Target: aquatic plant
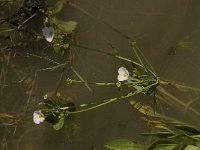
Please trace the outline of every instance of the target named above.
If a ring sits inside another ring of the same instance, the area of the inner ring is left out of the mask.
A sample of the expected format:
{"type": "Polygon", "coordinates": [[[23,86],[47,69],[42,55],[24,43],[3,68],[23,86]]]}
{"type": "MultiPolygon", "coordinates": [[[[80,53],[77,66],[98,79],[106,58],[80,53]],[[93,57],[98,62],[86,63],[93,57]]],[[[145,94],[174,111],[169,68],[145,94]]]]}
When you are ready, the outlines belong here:
{"type": "MultiPolygon", "coordinates": [[[[128,98],[138,94],[143,94],[151,96],[156,105],[157,99],[161,99],[166,102],[171,103],[163,97],[159,97],[158,92],[159,92],[166,97],[173,98],[172,103],[177,102],[177,103],[182,105],[180,106],[186,106],[183,102],[178,99],[175,99],[165,88],[168,86],[173,86],[179,88],[190,90],[198,91],[198,89],[182,85],[177,84],[173,82],[164,80],[157,76],[153,68],[134,41],[133,40],[108,24],[104,23],[106,22],[99,21],[128,40],[129,43],[137,59],[136,60],[132,60],[114,53],[109,53],[105,50],[102,50],[91,48],[76,44],[73,40],[73,33],[78,23],[74,21],[68,21],[66,22],[57,18],[55,15],[61,12],[65,4],[70,5],[78,9],[95,20],[97,20],[82,9],[79,8],[72,3],[59,0],[53,7],[49,7],[44,3],[34,3],[33,9],[30,5],[24,3],[22,7],[27,11],[26,8],[32,8],[29,16],[22,17],[21,20],[13,16],[4,20],[4,22],[12,23],[12,27],[3,28],[0,32],[6,32],[22,30],[25,25],[34,18],[39,15],[43,16],[42,17],[41,24],[44,26],[38,31],[31,29],[31,33],[37,36],[37,40],[41,40],[45,39],[48,45],[53,48],[56,53],[63,54],[70,46],[74,48],[78,48],[82,50],[93,51],[113,57],[114,57],[127,63],[130,63],[134,67],[127,69],[121,66],[118,70],[118,76],[113,79],[117,79],[116,82],[110,82],[106,83],[102,82],[89,82],[82,80],[76,80],[67,78],[67,84],[79,83],[88,84],[94,84],[100,86],[116,86],[120,88],[128,87],[132,91],[124,95],[118,97],[108,98],[95,102],[87,104],[82,104],[75,106],[73,103],[65,101],[65,98],[61,98],[60,96],[46,97],[44,102],[40,103],[43,107],[41,107],[41,112],[44,116],[46,122],[52,123],[55,129],[59,129],[63,126],[64,122],[64,118],[70,115],[92,110],[116,101],[128,98]],[[35,5],[41,6],[36,8],[35,5]]],[[[46,70],[52,70],[56,68],[62,67],[66,64],[61,64],[54,61],[57,65],[53,67],[46,68],[46,70]]],[[[198,115],[200,113],[192,108],[189,110],[198,115]]],[[[41,57],[31,54],[28,56],[41,57]]],[[[18,12],[18,16],[22,12],[18,12]]]]}
{"type": "MultiPolygon", "coordinates": [[[[83,80],[76,80],[68,78],[66,80],[67,84],[90,84],[94,84],[98,86],[116,86],[122,88],[128,87],[132,91],[124,95],[118,97],[108,98],[98,101],[86,104],[84,102],[83,104],[64,107],[58,103],[55,105],[50,104],[52,108],[51,109],[47,109],[47,113],[51,114],[56,111],[57,112],[56,116],[60,116],[62,117],[57,117],[57,121],[61,120],[63,127],[63,121],[65,116],[71,115],[88,111],[95,109],[116,101],[126,99],[135,95],[140,94],[144,94],[152,97],[154,105],[160,100],[167,102],[169,100],[159,96],[162,94],[166,95],[172,98],[173,103],[176,102],[182,106],[186,106],[186,104],[182,102],[178,99],[174,98],[173,95],[166,91],[165,88],[169,86],[173,86],[179,89],[190,90],[194,91],[199,92],[199,89],[187,86],[177,84],[171,81],[163,80],[159,77],[155,73],[153,68],[147,60],[142,54],[139,48],[137,47],[135,42],[132,42],[131,45],[137,59],[137,61],[132,60],[115,54],[109,53],[105,51],[97,49],[89,48],[79,45],[73,45],[85,50],[94,51],[103,54],[111,56],[124,61],[132,64],[133,68],[128,70],[124,67],[120,67],[118,70],[118,74],[116,78],[116,82],[87,82],[83,80]]],[[[198,111],[190,107],[190,111],[195,114],[200,115],[198,111]]],[[[154,111],[148,111],[151,112],[151,115],[155,115],[154,111]]],[[[45,105],[47,106],[49,102],[46,102],[45,105]]],[[[145,109],[148,110],[148,107],[145,109]]]]}
{"type": "Polygon", "coordinates": [[[133,89],[132,92],[128,93],[127,95],[123,95],[119,97],[105,99],[98,102],[94,102],[90,104],[81,104],[76,106],[72,103],[69,103],[59,96],[50,97],[45,96],[46,101],[41,103],[45,108],[41,108],[41,110],[45,116],[45,120],[47,120],[48,116],[50,115],[51,121],[47,121],[54,124],[53,125],[54,127],[56,123],[60,127],[55,129],[59,129],[63,126],[64,120],[64,118],[70,115],[80,113],[94,109],[95,109],[108,104],[112,102],[130,97],[141,93],[149,95],[153,95],[154,89],[155,88],[159,85],[160,81],[155,74],[151,70],[147,68],[142,64],[136,62],[120,56],[116,56],[121,59],[129,62],[135,65],[134,69],[129,71],[124,67],[120,67],[118,70],[118,76],[114,79],[118,79],[118,81],[111,83],[98,83],[100,82],[94,83],[88,83],[82,80],[75,80],[67,78],[67,84],[80,83],[94,84],[100,86],[116,86],[121,87],[121,85],[123,85],[133,89]],[[69,105],[69,104],[73,104],[74,105],[69,105]]]}
{"type": "Polygon", "coordinates": [[[40,111],[34,111],[33,116],[33,120],[35,124],[39,124],[43,122],[44,122],[45,118],[44,114],[39,110],[40,111]]]}
{"type": "Polygon", "coordinates": [[[16,13],[9,17],[4,19],[3,20],[0,24],[2,26],[0,29],[0,33],[11,32],[17,32],[15,33],[22,32],[27,32],[34,36],[36,41],[37,40],[42,40],[44,36],[44,37],[49,44],[49,46],[53,48],[54,52],[58,53],[59,54],[64,54],[64,53],[69,47],[73,37],[73,32],[75,29],[78,23],[75,21],[65,21],[58,19],[55,15],[61,11],[64,6],[65,2],[63,0],[57,1],[57,2],[54,6],[50,7],[48,7],[47,2],[44,0],[40,0],[35,2],[36,1],[30,2],[24,1],[23,5],[19,9],[16,13]],[[32,21],[33,19],[38,20],[39,20],[40,24],[44,26],[44,28],[38,31],[38,29],[36,28],[27,29],[28,27],[28,23],[32,21]],[[39,17],[36,19],[37,15],[39,17]],[[41,35],[41,31],[42,33],[43,35],[41,35]]]}
{"type": "Polygon", "coordinates": [[[58,93],[54,96],[55,95],[50,96],[48,95],[44,95],[44,101],[39,103],[39,104],[41,107],[40,112],[39,110],[39,114],[38,111],[36,111],[34,112],[33,117],[33,119],[36,124],[38,124],[41,122],[46,121],[49,123],[51,123],[54,129],[57,130],[61,129],[63,127],[65,119],[66,118],[70,116],[70,112],[72,112],[76,110],[75,104],[69,101],[65,98],[60,95],[60,93],[58,93]],[[35,113],[36,112],[36,115],[35,113]]]}
{"type": "MultiPolygon", "coordinates": [[[[55,6],[47,8],[46,12],[45,10],[44,13],[45,18],[44,16],[43,24],[46,26],[53,26],[53,27],[55,30],[53,35],[54,39],[54,41],[52,38],[51,45],[52,47],[56,53],[60,54],[64,54],[65,50],[67,50],[70,46],[71,41],[72,43],[73,37],[73,33],[78,23],[75,21],[65,21],[61,20],[56,17],[55,18],[55,14],[59,13],[63,8],[65,4],[65,1],[61,0],[59,0],[55,5],[55,6]]],[[[40,35],[38,38],[40,39],[40,35]]]]}
{"type": "MultiPolygon", "coordinates": [[[[56,90],[56,95],[52,96],[44,95],[44,101],[39,104],[40,108],[33,113],[33,121],[37,124],[45,121],[52,124],[53,127],[56,131],[62,128],[66,119],[72,115],[92,110],[120,100],[126,99],[138,94],[144,94],[152,97],[155,106],[159,98],[167,103],[172,104],[175,102],[184,107],[187,105],[180,100],[179,100],[166,90],[168,86],[172,86],[181,89],[187,90],[200,91],[199,89],[178,84],[170,81],[164,80],[158,76],[151,65],[136,44],[133,40],[108,24],[104,22],[97,20],[111,29],[121,35],[126,39],[127,39],[137,59],[133,60],[114,53],[109,53],[105,50],[90,48],[76,44],[73,40],[73,33],[78,23],[74,21],[64,21],[57,18],[56,14],[60,12],[66,3],[61,0],[52,7],[48,7],[44,4],[37,7],[24,4],[23,9],[27,11],[26,8],[33,8],[29,15],[18,18],[22,12],[19,12],[15,15],[5,19],[4,21],[9,23],[13,26],[7,26],[0,29],[0,33],[15,31],[23,31],[26,24],[38,15],[43,16],[41,21],[42,27],[37,31],[31,28],[30,32],[35,36],[37,40],[46,40],[48,45],[53,48],[56,53],[62,54],[71,47],[89,51],[93,51],[110,56],[123,61],[132,65],[132,67],[127,69],[121,66],[118,70],[118,76],[114,77],[115,82],[87,82],[80,77],[80,80],[76,80],[68,78],[66,80],[67,84],[81,83],[86,85],[90,84],[94,84],[98,86],[117,86],[118,88],[122,88],[126,87],[132,91],[118,97],[109,98],[86,104],[85,103],[77,105],[63,97],[60,96],[56,90]],[[171,98],[171,101],[167,100],[171,98]]],[[[132,105],[141,111],[145,111],[145,114],[149,116],[154,116],[158,115],[155,110],[144,104],[135,101],[131,101],[132,105]]],[[[136,149],[135,144],[127,140],[119,140],[117,145],[121,147],[116,149],[136,149]]],[[[172,132],[159,132],[144,134],[149,136],[156,135],[163,136],[171,138],[176,135],[174,131],[172,132]]],[[[181,145],[173,142],[161,142],[159,141],[150,148],[155,150],[155,145],[162,144],[162,149],[164,143],[167,147],[174,148],[181,145]]],[[[66,63],[62,64],[55,61],[49,60],[57,65],[55,66],[39,70],[53,70],[66,65],[66,63]]],[[[70,5],[78,9],[95,20],[96,20],[94,17],[82,9],[70,2],[66,2],[70,5]]],[[[183,48],[188,48],[189,43],[183,42],[177,45],[183,48]]],[[[155,126],[170,131],[172,131],[163,124],[158,124],[155,126]]],[[[190,108],[190,111],[198,115],[200,114],[197,110],[190,108]]],[[[27,54],[27,55],[43,59],[43,57],[32,54],[27,54]]],[[[196,145],[183,145],[189,147],[196,147],[196,145]]],[[[115,148],[111,147],[112,144],[107,144],[107,147],[115,149],[115,148]]],[[[143,145],[137,144],[138,147],[143,147],[143,145]]],[[[155,122],[154,120],[148,120],[150,122],[155,122]]],[[[195,134],[191,136],[200,136],[195,134]]],[[[180,127],[181,124],[176,124],[180,127]]]]}
{"type": "Polygon", "coordinates": [[[150,106],[142,104],[142,103],[131,100],[131,105],[137,110],[144,115],[146,116],[141,118],[146,121],[148,125],[149,125],[153,128],[151,132],[141,133],[142,136],[150,137],[151,138],[150,142],[137,142],[133,140],[129,139],[118,139],[112,140],[106,143],[105,146],[106,147],[110,150],[176,150],[200,150],[200,129],[196,127],[187,124],[176,120],[175,119],[164,116],[153,110],[150,106]],[[150,116],[151,118],[148,117],[150,116]]]}
{"type": "Polygon", "coordinates": [[[54,32],[55,32],[53,27],[51,26],[49,27],[44,27],[42,30],[43,36],[45,37],[46,41],[51,42],[53,41],[54,36],[54,32]]]}
{"type": "Polygon", "coordinates": [[[118,70],[118,78],[117,76],[118,81],[124,81],[128,80],[129,76],[129,74],[128,70],[124,67],[120,67],[118,70]]]}

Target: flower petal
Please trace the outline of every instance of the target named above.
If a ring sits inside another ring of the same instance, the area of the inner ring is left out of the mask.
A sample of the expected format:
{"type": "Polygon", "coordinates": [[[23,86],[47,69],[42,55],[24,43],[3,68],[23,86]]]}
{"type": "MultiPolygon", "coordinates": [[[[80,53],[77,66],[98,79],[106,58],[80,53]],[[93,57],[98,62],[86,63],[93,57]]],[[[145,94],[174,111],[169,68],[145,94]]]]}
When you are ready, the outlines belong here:
{"type": "Polygon", "coordinates": [[[40,121],[38,117],[33,117],[33,120],[35,124],[40,124],[40,121]]]}
{"type": "Polygon", "coordinates": [[[51,25],[49,28],[49,32],[54,33],[54,29],[51,25]]]}
{"type": "Polygon", "coordinates": [[[118,70],[119,75],[120,74],[122,74],[129,71],[124,67],[120,67],[118,70]]]}
{"type": "Polygon", "coordinates": [[[51,42],[53,41],[54,35],[47,37],[45,37],[46,41],[51,42]]]}
{"type": "Polygon", "coordinates": [[[117,79],[119,80],[117,81],[124,81],[128,79],[129,75],[129,74],[128,70],[124,67],[120,67],[118,70],[119,75],[118,75],[117,79]]]}
{"type": "Polygon", "coordinates": [[[44,37],[49,36],[49,28],[48,27],[44,27],[42,30],[43,36],[46,36],[44,37]]]}
{"type": "Polygon", "coordinates": [[[39,124],[45,120],[45,118],[44,114],[40,111],[34,111],[33,116],[33,120],[35,124],[39,124]]]}
{"type": "Polygon", "coordinates": [[[54,37],[54,32],[55,32],[53,27],[51,26],[49,27],[45,27],[42,29],[43,35],[48,42],[52,42],[52,41],[54,37]]]}
{"type": "Polygon", "coordinates": [[[121,74],[119,74],[117,78],[119,82],[120,81],[125,81],[125,79],[123,75],[121,74]]]}
{"type": "Polygon", "coordinates": [[[43,117],[44,118],[40,118],[40,123],[43,122],[44,122],[45,118],[43,117]]]}

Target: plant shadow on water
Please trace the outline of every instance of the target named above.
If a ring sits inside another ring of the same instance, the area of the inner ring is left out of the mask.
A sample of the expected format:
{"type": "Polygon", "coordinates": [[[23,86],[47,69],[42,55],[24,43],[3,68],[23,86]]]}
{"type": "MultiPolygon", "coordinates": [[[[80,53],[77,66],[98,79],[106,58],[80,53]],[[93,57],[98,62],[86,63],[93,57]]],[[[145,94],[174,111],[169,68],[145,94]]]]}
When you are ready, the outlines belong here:
{"type": "MultiPolygon", "coordinates": [[[[200,87],[198,80],[199,49],[199,23],[196,18],[198,18],[199,2],[174,0],[166,2],[149,2],[127,1],[123,2],[117,1],[113,2],[87,1],[58,1],[56,7],[44,8],[48,11],[41,11],[37,6],[38,12],[34,12],[20,20],[10,22],[9,29],[6,25],[0,30],[2,39],[0,55],[1,69],[0,79],[1,93],[0,111],[1,125],[1,149],[10,149],[14,150],[33,149],[61,149],[106,149],[105,142],[110,149],[114,149],[113,144],[107,142],[114,139],[134,139],[151,143],[151,138],[140,137],[140,133],[153,130],[149,123],[154,122],[147,110],[152,110],[153,114],[159,113],[165,116],[168,122],[170,117],[199,127],[199,89],[178,84],[179,83],[200,87]],[[44,115],[55,119],[44,118],[52,124],[55,130],[62,129],[54,132],[51,125],[47,123],[36,125],[32,122],[33,111],[42,109],[44,115]],[[117,71],[123,65],[129,72],[129,80],[117,82],[117,71]],[[45,25],[49,33],[42,36],[42,29],[45,25]],[[156,76],[149,62],[157,72],[156,76]],[[75,20],[67,23],[62,20],[75,20]],[[137,45],[142,48],[143,55],[137,45]],[[63,99],[57,103],[55,99],[63,99]],[[144,110],[142,114],[136,110],[144,110]],[[152,88],[157,88],[156,94],[152,88]],[[113,103],[119,99],[126,99],[113,103]],[[129,37],[134,37],[135,42],[129,37]],[[109,103],[108,106],[100,107],[109,103]],[[94,81],[103,81],[106,83],[98,82],[94,81]],[[153,109],[144,106],[151,106],[153,109]],[[133,97],[130,96],[141,93],[133,97]],[[52,25],[54,29],[50,29],[52,25]]],[[[131,140],[116,141],[129,147],[134,145],[131,140]]],[[[157,128],[168,129],[167,122],[160,122],[163,124],[157,124],[157,128]]],[[[9,0],[10,4],[1,5],[5,9],[15,7],[9,0]]],[[[181,124],[175,124],[172,128],[182,129],[181,124]]],[[[168,142],[173,149],[175,143],[168,142]]],[[[191,133],[194,139],[195,134],[191,133]]],[[[54,7],[54,2],[50,2],[54,7]]]]}

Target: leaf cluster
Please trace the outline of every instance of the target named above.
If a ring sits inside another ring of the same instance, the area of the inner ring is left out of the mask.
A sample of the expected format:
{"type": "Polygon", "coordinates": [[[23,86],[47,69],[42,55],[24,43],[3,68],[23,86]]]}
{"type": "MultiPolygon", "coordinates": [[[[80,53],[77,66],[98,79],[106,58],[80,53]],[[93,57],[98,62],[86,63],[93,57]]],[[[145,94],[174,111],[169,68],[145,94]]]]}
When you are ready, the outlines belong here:
{"type": "Polygon", "coordinates": [[[65,118],[69,118],[70,117],[69,112],[71,112],[75,111],[75,104],[69,101],[66,101],[64,98],[56,96],[57,97],[52,97],[47,99],[42,103],[40,104],[44,106],[44,108],[42,110],[45,116],[45,120],[53,125],[53,128],[56,130],[58,130],[62,128],[64,124],[65,118]]]}

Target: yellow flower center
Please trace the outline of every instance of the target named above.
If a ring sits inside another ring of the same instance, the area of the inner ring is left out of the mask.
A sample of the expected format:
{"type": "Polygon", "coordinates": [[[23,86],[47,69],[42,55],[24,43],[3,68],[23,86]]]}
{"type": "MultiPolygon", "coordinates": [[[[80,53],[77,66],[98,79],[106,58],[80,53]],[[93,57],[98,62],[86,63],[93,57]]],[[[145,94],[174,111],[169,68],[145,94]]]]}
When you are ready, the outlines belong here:
{"type": "Polygon", "coordinates": [[[43,115],[39,114],[38,113],[38,118],[43,118],[43,115]]]}
{"type": "Polygon", "coordinates": [[[123,77],[127,77],[128,75],[129,74],[125,73],[124,72],[123,77]]]}

